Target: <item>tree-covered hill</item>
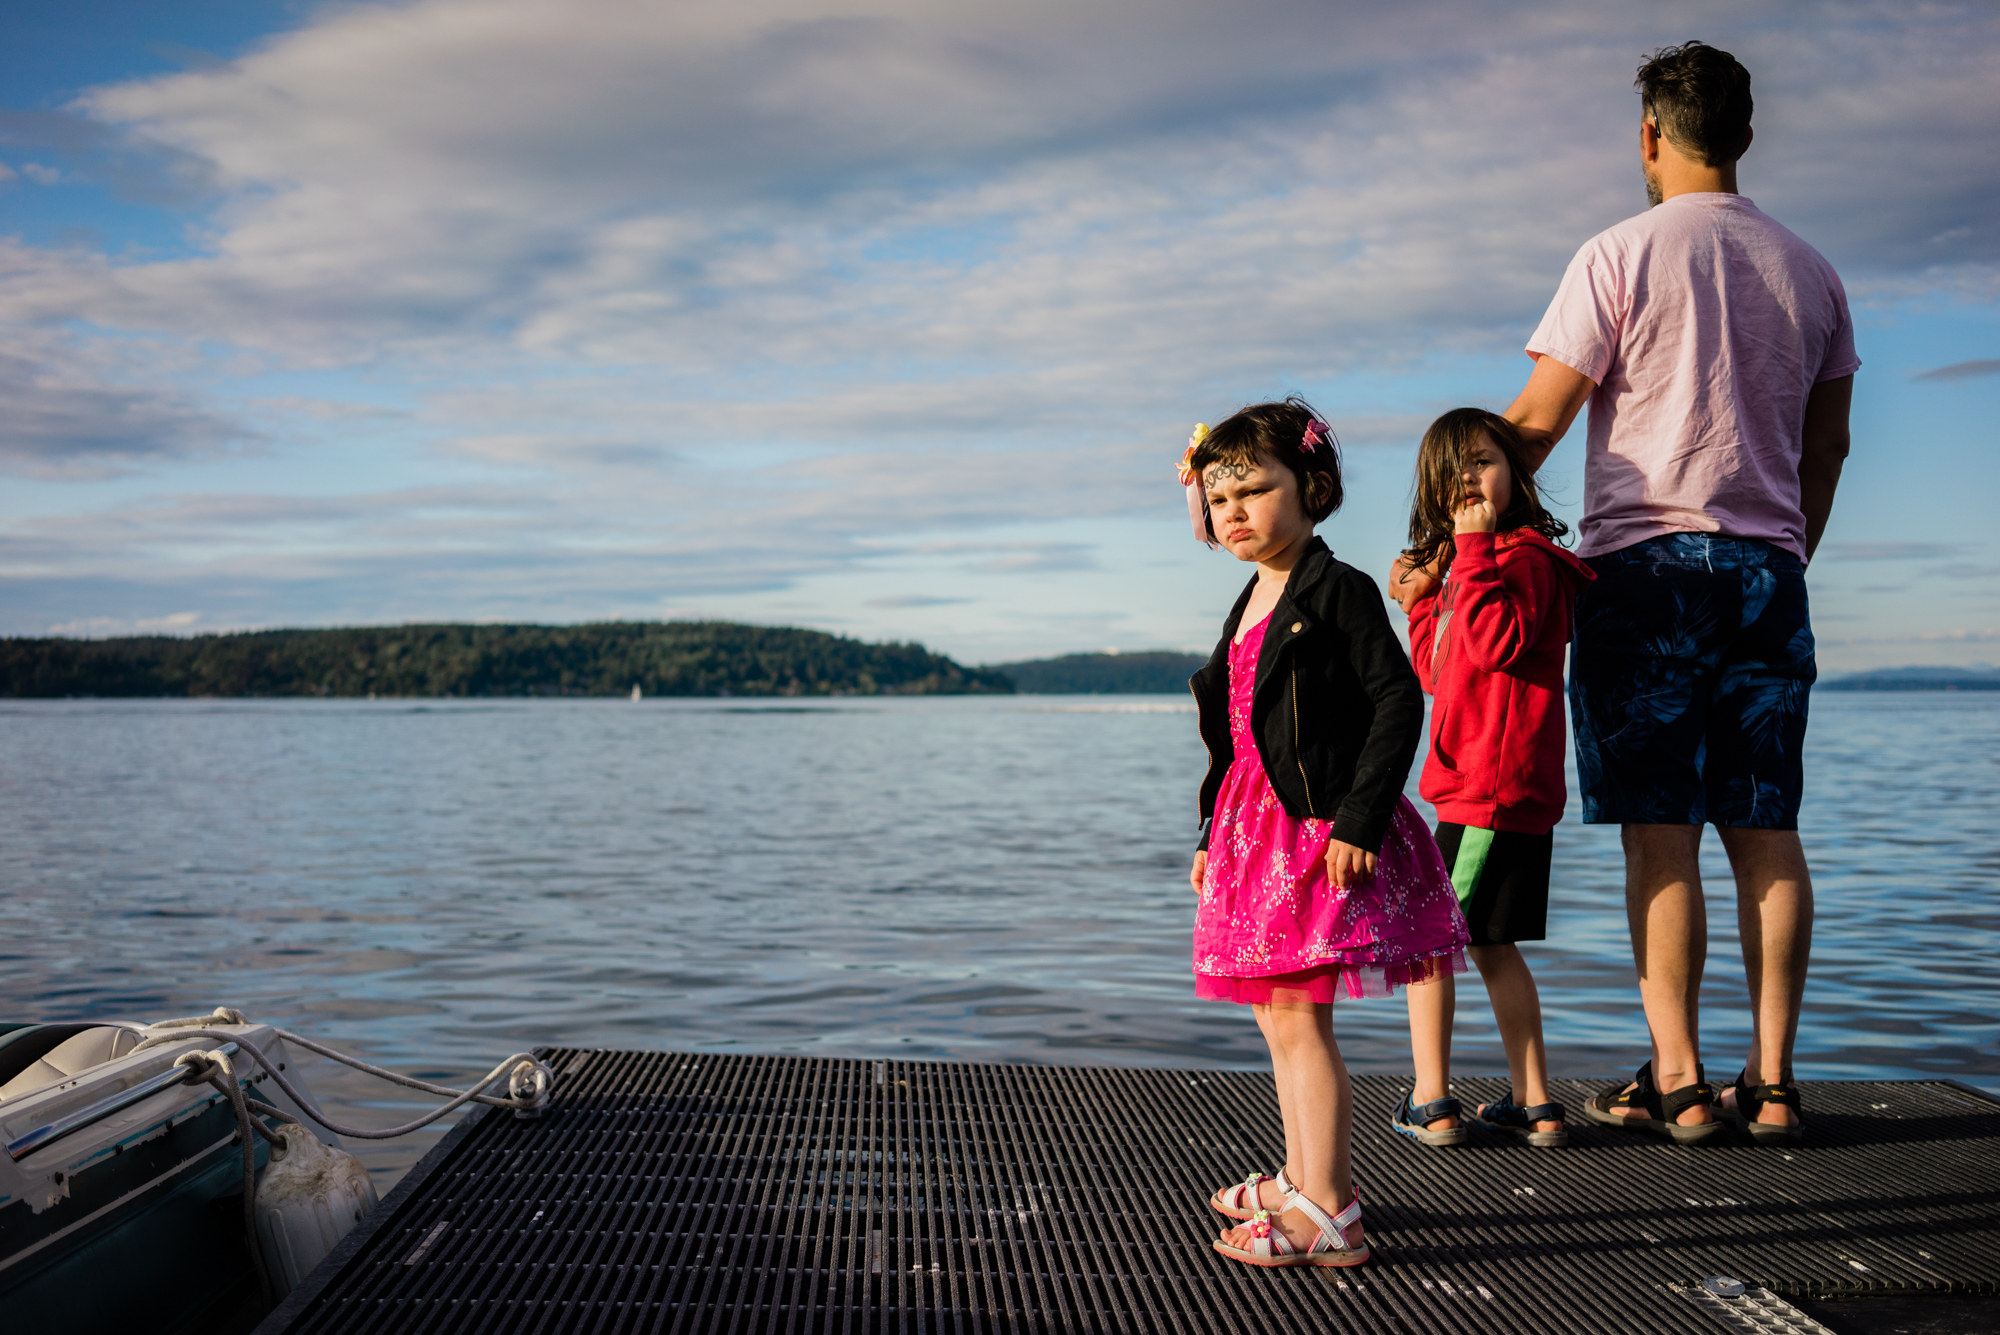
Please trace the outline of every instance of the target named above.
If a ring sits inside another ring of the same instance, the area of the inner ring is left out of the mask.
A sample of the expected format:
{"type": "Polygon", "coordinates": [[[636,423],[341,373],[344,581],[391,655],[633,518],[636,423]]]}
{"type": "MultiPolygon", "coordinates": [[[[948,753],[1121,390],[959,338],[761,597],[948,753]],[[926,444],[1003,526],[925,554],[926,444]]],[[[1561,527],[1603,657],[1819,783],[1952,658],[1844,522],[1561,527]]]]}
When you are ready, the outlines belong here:
{"type": "Polygon", "coordinates": [[[623,695],[637,683],[647,695],[698,696],[739,695],[923,694],[1012,691],[1014,685],[1000,672],[965,667],[918,644],[874,644],[816,631],[714,622],[612,623],[566,626],[449,624],[253,632],[185,637],[152,636],[101,640],[0,638],[0,696],[410,696],[623,695]]]}
{"type": "Polygon", "coordinates": [[[1040,694],[1136,693],[1187,693],[1189,677],[1207,660],[1205,655],[1165,651],[1122,653],[1089,653],[995,665],[982,669],[1007,675],[1019,691],[1040,694]]]}

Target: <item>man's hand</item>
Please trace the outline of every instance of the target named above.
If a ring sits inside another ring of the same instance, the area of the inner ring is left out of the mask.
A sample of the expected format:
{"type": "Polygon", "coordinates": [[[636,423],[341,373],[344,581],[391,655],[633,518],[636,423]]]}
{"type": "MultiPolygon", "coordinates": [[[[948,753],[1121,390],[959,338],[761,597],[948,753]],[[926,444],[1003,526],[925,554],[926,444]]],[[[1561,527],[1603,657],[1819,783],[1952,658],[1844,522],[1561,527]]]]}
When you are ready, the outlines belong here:
{"type": "Polygon", "coordinates": [[[1326,861],[1329,877],[1335,888],[1345,890],[1373,877],[1377,867],[1377,855],[1338,840],[1331,840],[1327,848],[1326,861]]]}
{"type": "Polygon", "coordinates": [[[1189,878],[1193,889],[1198,896],[1201,892],[1205,878],[1207,855],[1206,850],[1198,850],[1195,855],[1189,878]]]}
{"type": "Polygon", "coordinates": [[[1389,594],[1408,615],[1412,607],[1437,584],[1435,564],[1423,567],[1413,567],[1406,556],[1399,556],[1392,564],[1387,581],[1389,594]]]}
{"type": "Polygon", "coordinates": [[[1491,503],[1481,496],[1466,500],[1460,507],[1455,518],[1455,533],[1493,533],[1497,526],[1497,517],[1491,503]]]}

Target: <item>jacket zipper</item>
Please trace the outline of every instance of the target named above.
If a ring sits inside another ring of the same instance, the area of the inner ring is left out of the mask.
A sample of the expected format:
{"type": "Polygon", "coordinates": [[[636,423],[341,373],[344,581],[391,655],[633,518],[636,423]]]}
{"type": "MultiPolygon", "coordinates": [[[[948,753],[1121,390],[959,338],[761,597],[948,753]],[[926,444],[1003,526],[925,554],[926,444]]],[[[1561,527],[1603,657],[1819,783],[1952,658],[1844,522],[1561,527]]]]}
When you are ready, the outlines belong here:
{"type": "Polygon", "coordinates": [[[1296,669],[1291,671],[1291,693],[1294,718],[1295,750],[1295,759],[1305,791],[1309,817],[1318,818],[1313,802],[1309,783],[1302,758],[1301,733],[1297,700],[1296,669]]]}

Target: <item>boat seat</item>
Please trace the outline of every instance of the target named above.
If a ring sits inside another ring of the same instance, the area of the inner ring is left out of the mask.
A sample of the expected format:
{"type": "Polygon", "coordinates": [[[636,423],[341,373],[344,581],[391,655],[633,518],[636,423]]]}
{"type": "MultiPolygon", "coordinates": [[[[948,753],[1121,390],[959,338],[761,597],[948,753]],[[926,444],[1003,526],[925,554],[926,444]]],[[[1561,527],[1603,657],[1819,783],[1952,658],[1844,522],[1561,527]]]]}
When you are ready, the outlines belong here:
{"type": "Polygon", "coordinates": [[[69,1078],[129,1053],[142,1039],[129,1030],[108,1026],[93,1026],[66,1038],[0,1086],[0,1100],[10,1100],[69,1078]]]}

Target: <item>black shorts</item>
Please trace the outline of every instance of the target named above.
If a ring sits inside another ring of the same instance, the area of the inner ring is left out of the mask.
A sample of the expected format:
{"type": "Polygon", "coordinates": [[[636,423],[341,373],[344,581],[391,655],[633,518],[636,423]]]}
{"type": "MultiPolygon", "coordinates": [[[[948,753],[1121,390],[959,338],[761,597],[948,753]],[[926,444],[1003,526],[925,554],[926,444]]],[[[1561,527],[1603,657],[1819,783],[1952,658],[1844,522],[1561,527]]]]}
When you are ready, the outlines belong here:
{"type": "Polygon", "coordinates": [[[1796,555],[1763,541],[1678,532],[1587,559],[1597,578],[1579,595],[1569,681],[1584,823],[1703,825],[1797,830],[1803,787],[1802,750],[1816,665],[1803,564],[1796,555]]]}
{"type": "Polygon", "coordinates": [[[1536,834],[1489,830],[1441,821],[1434,833],[1469,928],[1471,947],[1545,939],[1553,840],[1552,832],[1536,834]]]}

